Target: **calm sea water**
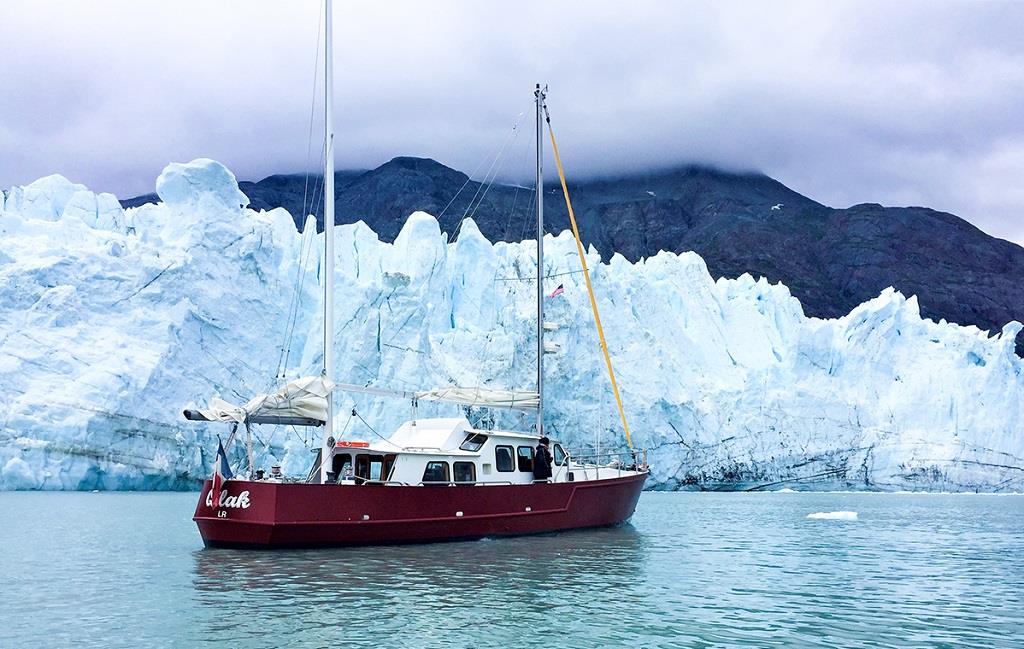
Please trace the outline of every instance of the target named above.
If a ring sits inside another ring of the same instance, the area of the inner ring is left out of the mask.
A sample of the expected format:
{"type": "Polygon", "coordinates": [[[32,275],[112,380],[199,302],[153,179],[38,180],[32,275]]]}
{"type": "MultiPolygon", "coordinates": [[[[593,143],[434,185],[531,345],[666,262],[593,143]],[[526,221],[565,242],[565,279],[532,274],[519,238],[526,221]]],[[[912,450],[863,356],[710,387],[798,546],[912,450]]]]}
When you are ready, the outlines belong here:
{"type": "Polygon", "coordinates": [[[632,523],[620,528],[476,542],[378,548],[258,552],[205,549],[190,518],[196,494],[83,494],[1,493],[0,504],[6,524],[0,556],[0,647],[611,647],[1024,647],[1024,496],[849,494],[644,494],[632,523]],[[857,521],[806,519],[809,513],[836,510],[858,511],[857,521]]]}

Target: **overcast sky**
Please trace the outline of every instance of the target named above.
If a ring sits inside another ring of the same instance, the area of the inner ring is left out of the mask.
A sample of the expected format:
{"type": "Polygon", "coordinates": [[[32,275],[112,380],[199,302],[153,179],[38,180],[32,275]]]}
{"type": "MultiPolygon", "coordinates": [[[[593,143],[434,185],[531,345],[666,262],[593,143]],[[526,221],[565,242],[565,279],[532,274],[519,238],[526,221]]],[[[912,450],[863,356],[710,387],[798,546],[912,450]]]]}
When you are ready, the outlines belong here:
{"type": "MultiPolygon", "coordinates": [[[[469,173],[494,156],[521,113],[530,111],[534,82],[549,83],[552,117],[570,174],[576,177],[687,162],[760,170],[820,202],[841,208],[860,202],[928,206],[957,213],[994,235],[1024,243],[1024,2],[758,2],[606,1],[482,2],[473,0],[416,2],[335,2],[336,117],[338,168],[370,168],[398,155],[430,156],[469,173]]],[[[164,164],[204,156],[222,160],[242,180],[307,168],[320,9],[318,0],[178,0],[174,2],[8,0],[0,13],[0,186],[7,188],[54,172],[123,197],[149,192],[164,164]]],[[[527,174],[528,121],[503,158],[506,175],[527,174]]]]}

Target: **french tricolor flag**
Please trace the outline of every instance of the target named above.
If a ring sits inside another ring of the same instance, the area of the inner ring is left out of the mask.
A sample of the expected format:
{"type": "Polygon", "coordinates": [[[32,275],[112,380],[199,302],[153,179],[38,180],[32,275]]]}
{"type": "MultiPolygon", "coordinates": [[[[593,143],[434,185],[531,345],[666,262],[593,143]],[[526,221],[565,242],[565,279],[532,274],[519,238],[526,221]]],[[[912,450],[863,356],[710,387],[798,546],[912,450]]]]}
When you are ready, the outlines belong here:
{"type": "Polygon", "coordinates": [[[212,479],[211,494],[210,505],[212,509],[218,509],[220,502],[220,497],[223,484],[226,480],[231,479],[233,475],[221,441],[218,439],[218,450],[213,472],[212,479]]]}

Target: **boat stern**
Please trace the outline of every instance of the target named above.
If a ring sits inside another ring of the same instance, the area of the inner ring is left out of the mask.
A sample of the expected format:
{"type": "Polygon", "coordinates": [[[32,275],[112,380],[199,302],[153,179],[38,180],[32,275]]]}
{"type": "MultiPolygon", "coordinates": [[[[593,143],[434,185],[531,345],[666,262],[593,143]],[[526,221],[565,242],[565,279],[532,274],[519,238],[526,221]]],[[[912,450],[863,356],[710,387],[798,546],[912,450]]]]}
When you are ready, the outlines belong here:
{"type": "Polygon", "coordinates": [[[276,483],[241,480],[225,481],[219,494],[212,493],[212,481],[206,480],[203,485],[193,518],[197,525],[204,544],[208,547],[266,546],[272,542],[277,494],[276,483]]]}

